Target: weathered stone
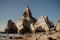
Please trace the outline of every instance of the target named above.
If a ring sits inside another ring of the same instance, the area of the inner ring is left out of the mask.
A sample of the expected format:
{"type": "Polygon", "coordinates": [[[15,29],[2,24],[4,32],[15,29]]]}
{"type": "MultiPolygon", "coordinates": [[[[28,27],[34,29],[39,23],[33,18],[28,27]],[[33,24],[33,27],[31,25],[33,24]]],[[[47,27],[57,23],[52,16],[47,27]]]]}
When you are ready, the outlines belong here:
{"type": "Polygon", "coordinates": [[[56,26],[56,31],[58,31],[59,33],[60,29],[60,18],[59,18],[57,23],[56,26]]]}
{"type": "Polygon", "coordinates": [[[28,6],[27,6],[23,15],[21,19],[20,20],[19,22],[18,20],[17,27],[21,34],[21,31],[23,33],[32,32],[33,28],[32,30],[30,26],[32,22],[34,24],[36,21],[36,19],[32,17],[32,14],[28,6]]]}
{"type": "Polygon", "coordinates": [[[40,28],[42,31],[44,28],[45,31],[49,31],[49,25],[47,24],[48,20],[48,17],[47,16],[43,16],[40,18],[39,19],[35,24],[34,27],[36,28],[34,29],[40,28]]]}
{"type": "Polygon", "coordinates": [[[18,30],[15,24],[16,23],[14,23],[10,20],[8,20],[8,22],[7,26],[5,30],[6,33],[17,33],[17,29],[18,30]]]}

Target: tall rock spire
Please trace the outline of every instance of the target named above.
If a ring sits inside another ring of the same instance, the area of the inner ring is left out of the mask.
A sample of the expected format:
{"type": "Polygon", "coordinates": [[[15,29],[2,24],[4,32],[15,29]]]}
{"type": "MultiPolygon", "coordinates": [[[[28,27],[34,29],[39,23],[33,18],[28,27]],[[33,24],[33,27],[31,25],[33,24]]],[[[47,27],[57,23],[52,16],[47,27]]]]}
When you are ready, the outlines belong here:
{"type": "Polygon", "coordinates": [[[22,17],[17,24],[18,30],[19,31],[23,31],[20,33],[31,32],[31,30],[32,30],[30,26],[32,22],[33,25],[36,21],[37,20],[33,17],[32,16],[32,12],[30,10],[29,6],[27,5],[22,17]]]}
{"type": "Polygon", "coordinates": [[[27,5],[25,10],[23,16],[27,17],[31,17],[32,15],[32,14],[28,5],[27,5]]]}
{"type": "Polygon", "coordinates": [[[26,11],[30,10],[28,5],[27,4],[25,11],[26,11]]]}

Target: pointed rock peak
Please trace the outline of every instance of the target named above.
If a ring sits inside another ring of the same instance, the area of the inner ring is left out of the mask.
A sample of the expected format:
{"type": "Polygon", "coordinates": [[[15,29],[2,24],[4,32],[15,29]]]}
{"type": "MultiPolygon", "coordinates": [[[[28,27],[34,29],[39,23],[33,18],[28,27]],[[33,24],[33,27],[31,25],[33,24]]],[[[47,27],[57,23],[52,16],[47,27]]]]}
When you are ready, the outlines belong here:
{"type": "Polygon", "coordinates": [[[27,4],[25,11],[26,11],[30,10],[28,5],[27,4]]]}
{"type": "Polygon", "coordinates": [[[48,25],[50,21],[49,22],[48,16],[41,16],[38,20],[39,22],[43,21],[41,22],[46,22],[48,25]]]}
{"type": "Polygon", "coordinates": [[[40,16],[42,17],[38,19],[40,20],[44,20],[42,21],[48,20],[48,16],[40,16]]]}
{"type": "Polygon", "coordinates": [[[32,14],[28,5],[27,4],[25,11],[24,10],[23,16],[28,17],[26,16],[31,17],[32,15],[32,14]]]}
{"type": "Polygon", "coordinates": [[[43,18],[47,19],[49,17],[47,16],[41,16],[41,18],[43,18]]]}

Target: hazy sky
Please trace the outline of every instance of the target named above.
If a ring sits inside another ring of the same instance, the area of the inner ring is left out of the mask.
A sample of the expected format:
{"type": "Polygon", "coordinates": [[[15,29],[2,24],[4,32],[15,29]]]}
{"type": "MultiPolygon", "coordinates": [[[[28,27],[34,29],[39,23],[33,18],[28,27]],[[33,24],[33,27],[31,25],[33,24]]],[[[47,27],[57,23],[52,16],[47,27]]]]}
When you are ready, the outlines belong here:
{"type": "Polygon", "coordinates": [[[29,6],[32,12],[33,17],[35,17],[37,19],[41,17],[43,15],[48,16],[49,20],[54,22],[56,25],[57,20],[60,16],[60,1],[58,0],[0,0],[0,31],[4,31],[4,30],[7,25],[7,21],[10,19],[14,22],[16,23],[21,17],[24,12],[25,9],[27,4],[30,2],[29,6]]]}

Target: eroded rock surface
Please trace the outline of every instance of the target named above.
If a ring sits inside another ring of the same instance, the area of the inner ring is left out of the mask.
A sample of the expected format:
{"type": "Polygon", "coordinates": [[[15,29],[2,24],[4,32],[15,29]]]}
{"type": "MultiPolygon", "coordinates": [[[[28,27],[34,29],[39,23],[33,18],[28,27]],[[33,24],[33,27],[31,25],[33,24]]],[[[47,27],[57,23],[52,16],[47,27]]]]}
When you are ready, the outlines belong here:
{"type": "Polygon", "coordinates": [[[60,18],[59,18],[57,23],[56,26],[56,31],[60,32],[60,18]]]}

